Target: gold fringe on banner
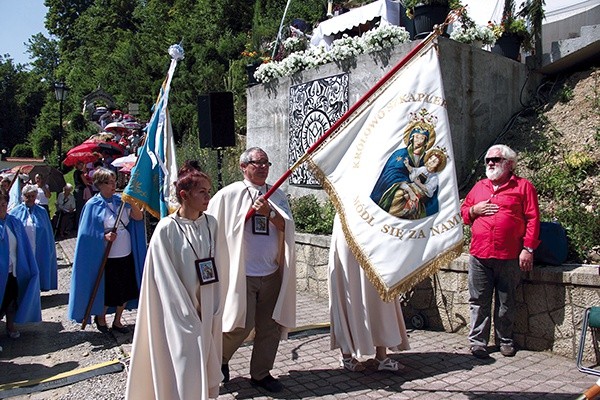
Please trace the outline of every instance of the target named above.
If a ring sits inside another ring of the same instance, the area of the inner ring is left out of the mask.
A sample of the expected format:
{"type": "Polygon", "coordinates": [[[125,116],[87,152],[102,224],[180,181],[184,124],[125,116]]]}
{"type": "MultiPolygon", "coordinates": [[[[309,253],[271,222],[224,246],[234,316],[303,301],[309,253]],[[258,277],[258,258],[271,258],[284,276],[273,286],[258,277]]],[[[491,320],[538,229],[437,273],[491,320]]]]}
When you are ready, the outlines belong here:
{"type": "Polygon", "coordinates": [[[371,262],[364,254],[357,242],[353,234],[347,227],[345,212],[338,194],[332,185],[321,170],[309,159],[307,162],[309,169],[322,184],[323,188],[329,196],[342,222],[342,228],[350,249],[365,272],[367,277],[377,290],[382,300],[386,302],[390,302],[396,299],[401,295],[407,293],[419,283],[425,279],[433,275],[443,267],[447,265],[462,254],[463,240],[461,240],[425,264],[419,267],[403,280],[391,288],[387,287],[371,262]]]}

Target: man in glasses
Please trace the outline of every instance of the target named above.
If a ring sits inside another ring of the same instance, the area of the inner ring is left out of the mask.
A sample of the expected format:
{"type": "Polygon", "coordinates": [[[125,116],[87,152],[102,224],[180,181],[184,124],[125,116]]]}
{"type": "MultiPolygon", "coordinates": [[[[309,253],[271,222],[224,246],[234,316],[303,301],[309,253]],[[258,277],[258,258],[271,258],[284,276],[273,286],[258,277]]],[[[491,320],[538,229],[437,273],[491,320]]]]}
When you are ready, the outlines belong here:
{"type": "Polygon", "coordinates": [[[270,371],[273,367],[280,339],[295,323],[296,302],[294,224],[286,195],[278,189],[266,200],[265,195],[271,186],[266,184],[271,164],[265,151],[257,147],[251,147],[240,156],[240,167],[244,177],[243,181],[234,182],[216,193],[209,204],[207,212],[215,217],[219,223],[215,254],[217,265],[227,266],[227,271],[217,271],[225,289],[223,316],[223,355],[222,364],[223,382],[229,381],[229,361],[254,328],[255,333],[250,364],[251,383],[272,392],[279,392],[284,388],[279,380],[271,376],[270,371]],[[247,219],[249,211],[255,213],[247,219]]]}
{"type": "Polygon", "coordinates": [[[488,345],[491,327],[491,310],[492,298],[495,289],[494,329],[496,345],[500,345],[500,351],[503,356],[512,357],[516,352],[513,340],[513,329],[516,313],[515,292],[521,278],[521,271],[530,271],[533,266],[533,252],[539,243],[539,228],[540,220],[537,193],[532,183],[514,173],[517,161],[517,154],[506,145],[494,145],[488,149],[485,159],[487,178],[476,183],[465,199],[461,207],[461,213],[465,223],[471,225],[472,236],[471,240],[468,278],[471,326],[469,337],[471,352],[477,358],[489,358],[488,345]]]}

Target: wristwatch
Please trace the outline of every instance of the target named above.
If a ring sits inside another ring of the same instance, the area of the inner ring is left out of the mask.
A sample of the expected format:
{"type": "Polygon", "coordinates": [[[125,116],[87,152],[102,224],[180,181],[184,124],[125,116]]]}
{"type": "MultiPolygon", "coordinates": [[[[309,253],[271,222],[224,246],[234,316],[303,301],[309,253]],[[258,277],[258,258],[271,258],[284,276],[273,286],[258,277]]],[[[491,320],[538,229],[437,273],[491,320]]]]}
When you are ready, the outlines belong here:
{"type": "Polygon", "coordinates": [[[523,249],[525,249],[527,252],[532,253],[534,252],[534,249],[533,248],[524,246],[523,249]]]}
{"type": "Polygon", "coordinates": [[[271,208],[270,212],[269,213],[269,219],[271,219],[275,218],[277,214],[275,210],[271,208]]]}

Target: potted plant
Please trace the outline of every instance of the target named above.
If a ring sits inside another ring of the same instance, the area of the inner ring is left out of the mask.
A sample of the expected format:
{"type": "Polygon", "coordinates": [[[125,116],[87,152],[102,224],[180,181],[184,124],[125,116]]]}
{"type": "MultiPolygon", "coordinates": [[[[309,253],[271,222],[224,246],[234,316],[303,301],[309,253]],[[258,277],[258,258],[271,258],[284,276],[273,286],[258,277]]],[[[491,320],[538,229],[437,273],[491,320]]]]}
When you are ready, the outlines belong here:
{"type": "Polygon", "coordinates": [[[443,24],[450,10],[455,9],[461,6],[460,0],[401,0],[402,5],[406,8],[406,15],[414,21],[415,34],[414,39],[422,39],[432,32],[435,25],[443,24]]]}
{"type": "Polygon", "coordinates": [[[496,43],[491,51],[515,60],[519,59],[521,47],[526,50],[531,50],[531,35],[528,29],[524,18],[515,14],[514,4],[514,0],[505,0],[504,12],[500,24],[489,23],[496,37],[496,43]]]}
{"type": "Polygon", "coordinates": [[[245,50],[241,54],[242,58],[246,64],[246,70],[248,81],[248,85],[253,85],[258,83],[254,75],[257,69],[261,64],[270,62],[271,58],[267,55],[262,52],[256,50],[252,50],[250,45],[247,43],[245,50]]]}

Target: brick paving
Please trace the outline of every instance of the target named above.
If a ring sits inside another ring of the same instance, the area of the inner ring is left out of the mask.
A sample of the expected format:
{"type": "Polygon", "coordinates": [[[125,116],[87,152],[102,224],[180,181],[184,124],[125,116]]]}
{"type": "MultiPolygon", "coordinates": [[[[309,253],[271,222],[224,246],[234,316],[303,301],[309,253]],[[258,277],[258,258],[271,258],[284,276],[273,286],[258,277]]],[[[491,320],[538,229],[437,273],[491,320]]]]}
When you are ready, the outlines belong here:
{"type": "MultiPolygon", "coordinates": [[[[288,339],[281,342],[273,374],[280,378],[285,387],[282,393],[270,395],[250,385],[248,373],[251,346],[243,346],[230,362],[231,380],[221,390],[220,399],[357,399],[540,399],[551,400],[574,399],[596,382],[597,378],[579,372],[575,366],[575,361],[546,352],[520,351],[512,358],[503,357],[496,351],[489,360],[479,360],[469,354],[466,336],[459,334],[422,330],[409,330],[411,350],[392,355],[406,367],[399,373],[378,372],[372,360],[364,359],[368,370],[354,373],[345,371],[339,367],[339,350],[330,350],[329,332],[327,326],[329,320],[327,300],[319,298],[308,292],[298,292],[298,331],[292,333],[288,339]]],[[[55,373],[81,367],[81,360],[61,364],[60,369],[43,355],[61,348],[56,342],[40,340],[32,345],[43,347],[31,352],[31,356],[20,358],[17,364],[3,357],[0,362],[4,383],[8,375],[14,381],[29,379],[31,375],[39,376],[46,369],[55,373]]],[[[63,267],[68,269],[74,246],[75,239],[67,239],[58,243],[60,254],[64,254],[63,267]]],[[[117,337],[118,346],[113,352],[128,355],[131,349],[130,336],[117,337]]],[[[66,293],[53,295],[54,304],[66,304],[66,293]]],[[[43,329],[56,330],[60,321],[44,321],[43,329]]],[[[135,324],[135,312],[127,312],[123,320],[131,325],[135,324]]],[[[100,346],[103,339],[88,336],[77,337],[77,340],[97,340],[100,346]]],[[[38,398],[57,398],[38,393],[38,398]]],[[[116,384],[123,385],[124,379],[119,379],[116,384]]]]}

